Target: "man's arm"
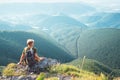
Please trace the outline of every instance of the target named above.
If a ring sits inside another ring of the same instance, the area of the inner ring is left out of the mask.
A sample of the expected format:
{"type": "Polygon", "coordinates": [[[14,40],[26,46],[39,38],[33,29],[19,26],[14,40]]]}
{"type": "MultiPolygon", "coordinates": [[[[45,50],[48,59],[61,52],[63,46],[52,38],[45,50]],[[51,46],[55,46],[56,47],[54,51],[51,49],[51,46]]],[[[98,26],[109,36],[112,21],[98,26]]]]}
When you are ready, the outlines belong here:
{"type": "Polygon", "coordinates": [[[21,64],[25,56],[26,55],[22,53],[21,57],[20,58],[19,64],[21,64]]]}
{"type": "Polygon", "coordinates": [[[22,53],[20,60],[20,62],[22,62],[25,56],[26,55],[22,53]]]}
{"type": "Polygon", "coordinates": [[[34,49],[35,55],[35,60],[40,61],[44,59],[44,57],[39,57],[37,51],[36,47],[35,49],[34,47],[35,51],[34,49]]]}
{"type": "Polygon", "coordinates": [[[35,60],[40,61],[40,58],[36,52],[35,55],[35,60]]]}
{"type": "Polygon", "coordinates": [[[37,53],[35,53],[35,59],[38,61],[40,61],[44,59],[44,57],[39,57],[37,53]]]}

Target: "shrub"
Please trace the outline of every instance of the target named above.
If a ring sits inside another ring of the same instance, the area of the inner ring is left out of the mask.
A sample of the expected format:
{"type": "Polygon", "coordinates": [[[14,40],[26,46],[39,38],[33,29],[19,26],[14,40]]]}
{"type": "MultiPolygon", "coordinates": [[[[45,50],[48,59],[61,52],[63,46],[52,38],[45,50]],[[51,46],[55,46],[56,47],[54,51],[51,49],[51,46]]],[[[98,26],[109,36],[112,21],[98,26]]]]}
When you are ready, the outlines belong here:
{"type": "Polygon", "coordinates": [[[37,80],[44,80],[45,76],[45,73],[40,73],[36,79],[37,80]]]}
{"type": "Polygon", "coordinates": [[[101,73],[101,75],[100,76],[102,80],[108,80],[108,79],[105,75],[101,73]]]}
{"type": "Polygon", "coordinates": [[[50,70],[51,73],[65,73],[69,71],[71,71],[80,72],[80,71],[77,67],[69,65],[61,64],[60,65],[56,65],[51,67],[50,70]]]}
{"type": "Polygon", "coordinates": [[[2,73],[4,68],[6,68],[4,66],[0,66],[0,73],[2,73]]]}
{"type": "Polygon", "coordinates": [[[17,64],[13,63],[11,63],[7,65],[8,66],[3,69],[3,73],[1,73],[5,76],[14,76],[25,75],[27,73],[25,71],[21,70],[16,71],[17,67],[17,64]]]}

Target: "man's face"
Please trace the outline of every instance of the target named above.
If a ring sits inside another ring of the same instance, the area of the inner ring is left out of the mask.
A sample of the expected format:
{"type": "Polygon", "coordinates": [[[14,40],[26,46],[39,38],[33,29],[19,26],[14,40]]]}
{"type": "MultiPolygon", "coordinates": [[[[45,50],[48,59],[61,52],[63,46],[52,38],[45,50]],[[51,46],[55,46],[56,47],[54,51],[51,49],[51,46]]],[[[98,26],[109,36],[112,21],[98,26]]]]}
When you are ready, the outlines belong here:
{"type": "Polygon", "coordinates": [[[31,47],[34,47],[34,42],[30,42],[28,45],[31,47]]]}

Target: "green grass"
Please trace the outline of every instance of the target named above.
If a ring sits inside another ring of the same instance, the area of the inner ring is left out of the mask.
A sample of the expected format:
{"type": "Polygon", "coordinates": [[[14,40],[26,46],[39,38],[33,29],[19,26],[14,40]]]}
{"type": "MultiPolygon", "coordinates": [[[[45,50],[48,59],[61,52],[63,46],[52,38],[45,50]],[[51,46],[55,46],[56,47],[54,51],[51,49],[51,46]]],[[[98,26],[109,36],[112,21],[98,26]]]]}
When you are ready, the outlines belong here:
{"type": "MultiPolygon", "coordinates": [[[[85,59],[84,62],[82,69],[85,70],[92,72],[94,72],[96,74],[101,74],[101,72],[107,75],[108,73],[109,75],[112,71],[113,70],[109,67],[97,61],[90,59],[85,59]]],[[[74,60],[66,64],[68,64],[73,65],[79,68],[80,70],[81,68],[81,67],[83,59],[79,58],[79,59],[74,60]]]]}
{"type": "Polygon", "coordinates": [[[45,80],[59,80],[59,78],[57,77],[52,77],[48,78],[45,78],[45,80]]]}
{"type": "Polygon", "coordinates": [[[118,69],[116,70],[115,68],[115,70],[111,68],[110,67],[105,65],[102,63],[95,60],[89,59],[85,59],[84,62],[82,69],[81,67],[83,59],[79,58],[79,59],[74,60],[68,63],[65,64],[73,65],[79,68],[80,69],[85,70],[91,72],[92,72],[99,75],[102,73],[106,75],[111,79],[115,77],[119,77],[120,75],[120,70],[118,69]]]}
{"type": "Polygon", "coordinates": [[[5,67],[6,66],[0,66],[0,73],[2,73],[2,72],[5,67]]]}
{"type": "Polygon", "coordinates": [[[44,80],[45,78],[45,73],[40,73],[36,79],[37,80],[44,80]]]}
{"type": "Polygon", "coordinates": [[[61,64],[62,65],[57,65],[56,67],[56,65],[51,67],[50,70],[51,73],[62,73],[60,74],[65,73],[69,71],[78,72],[79,74],[80,70],[74,66],[72,66],[61,64]]]}
{"type": "Polygon", "coordinates": [[[62,64],[54,66],[53,65],[50,69],[50,73],[52,74],[56,74],[54,73],[59,74],[63,74],[68,76],[68,75],[73,77],[77,79],[75,80],[79,79],[80,80],[84,79],[82,80],[108,80],[108,79],[105,75],[101,73],[100,76],[94,74],[94,73],[82,70],[81,70],[78,68],[74,66],[62,64]]]}

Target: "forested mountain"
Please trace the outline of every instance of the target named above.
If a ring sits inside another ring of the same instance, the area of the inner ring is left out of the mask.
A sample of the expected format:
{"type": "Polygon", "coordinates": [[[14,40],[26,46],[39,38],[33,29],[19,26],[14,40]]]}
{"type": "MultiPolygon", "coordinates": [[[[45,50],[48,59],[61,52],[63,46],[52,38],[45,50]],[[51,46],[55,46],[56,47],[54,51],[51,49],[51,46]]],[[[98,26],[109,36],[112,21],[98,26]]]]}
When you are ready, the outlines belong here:
{"type": "Polygon", "coordinates": [[[112,29],[102,29],[88,30],[84,31],[80,36],[80,37],[78,41],[78,56],[81,57],[85,56],[91,59],[94,59],[103,63],[113,68],[115,68],[119,69],[120,67],[120,60],[119,62],[120,57],[119,59],[120,53],[120,48],[119,50],[120,46],[120,31],[119,29],[115,29],[111,28],[112,29]]]}
{"type": "Polygon", "coordinates": [[[120,62],[119,64],[120,48],[119,50],[120,46],[120,42],[119,44],[120,38],[119,40],[120,35],[118,34],[120,34],[120,30],[118,29],[110,28],[112,29],[104,28],[106,29],[101,29],[87,30],[81,31],[80,28],[76,27],[75,28],[74,26],[74,31],[72,31],[73,28],[69,27],[69,29],[67,28],[65,29],[68,29],[68,33],[67,30],[63,34],[61,27],[60,29],[59,27],[59,31],[53,31],[54,34],[52,36],[55,40],[68,50],[69,50],[74,57],[81,57],[86,56],[87,58],[94,59],[107,65],[108,66],[112,67],[113,68],[118,69],[120,68],[119,66],[120,62]],[[62,33],[60,33],[58,32],[62,32],[62,33]]]}

